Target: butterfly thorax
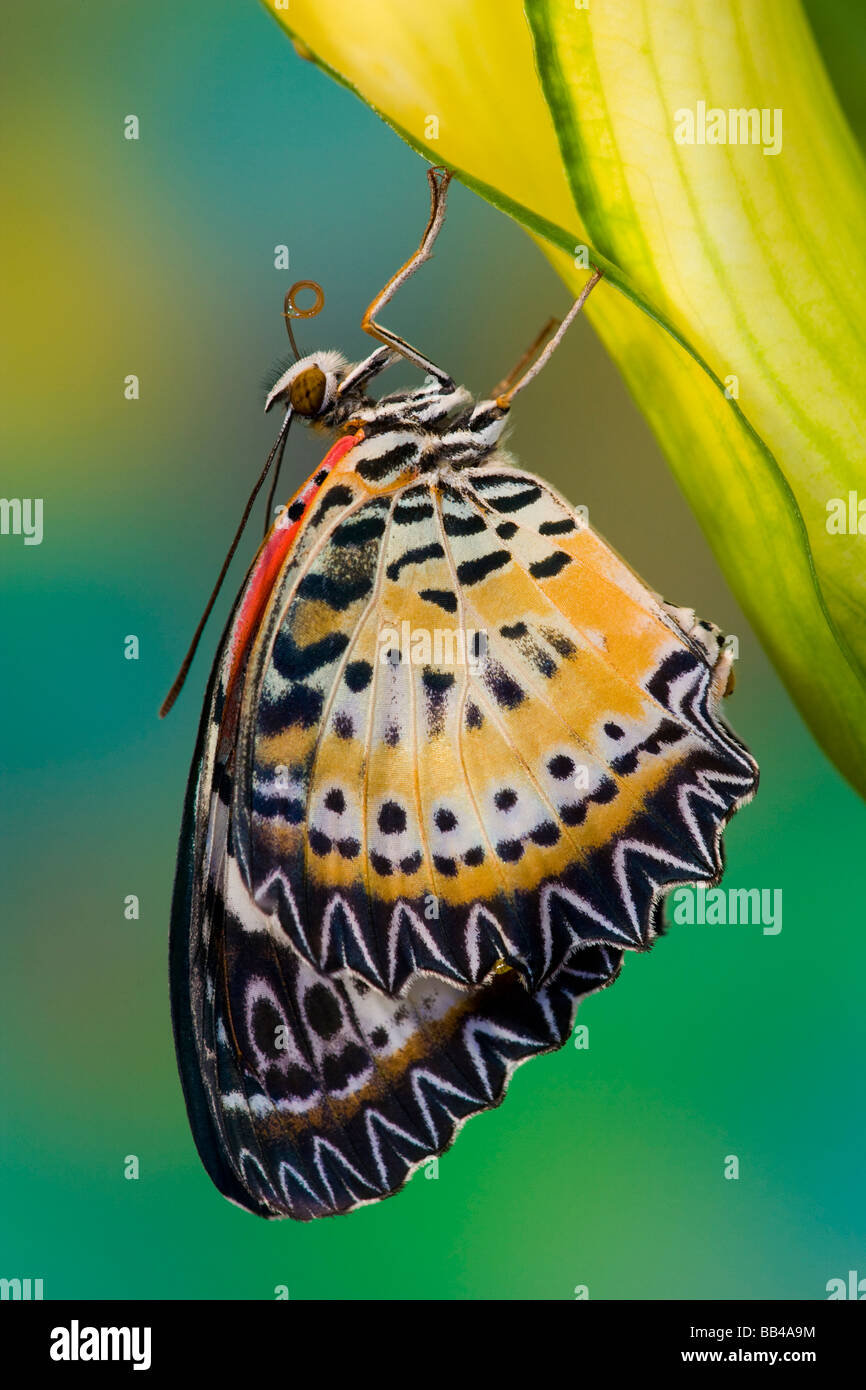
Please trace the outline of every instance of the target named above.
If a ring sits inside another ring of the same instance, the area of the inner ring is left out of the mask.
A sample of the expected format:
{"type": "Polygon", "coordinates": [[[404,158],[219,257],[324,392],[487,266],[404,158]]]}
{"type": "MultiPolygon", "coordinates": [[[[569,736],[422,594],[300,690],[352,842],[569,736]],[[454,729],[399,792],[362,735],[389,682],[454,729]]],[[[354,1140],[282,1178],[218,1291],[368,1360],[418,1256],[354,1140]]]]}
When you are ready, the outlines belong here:
{"type": "Polygon", "coordinates": [[[407,475],[420,476],[447,470],[457,471],[483,463],[497,451],[508,416],[493,400],[476,402],[465,388],[456,385],[444,389],[440,381],[429,380],[418,388],[392,393],[377,401],[359,392],[338,400],[321,422],[342,434],[360,431],[363,437],[352,452],[353,468],[364,481],[375,488],[388,488],[407,475]]]}

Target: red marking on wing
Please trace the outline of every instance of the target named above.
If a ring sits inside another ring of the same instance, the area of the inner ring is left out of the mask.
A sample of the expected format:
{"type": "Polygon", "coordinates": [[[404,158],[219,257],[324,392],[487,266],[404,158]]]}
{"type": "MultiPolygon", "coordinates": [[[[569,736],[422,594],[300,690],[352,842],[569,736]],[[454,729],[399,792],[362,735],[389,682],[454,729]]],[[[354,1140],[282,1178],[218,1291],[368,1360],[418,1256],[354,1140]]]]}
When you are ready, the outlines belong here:
{"type": "Polygon", "coordinates": [[[267,603],[286,558],[306,518],[309,505],[324,484],[314,485],[312,480],[326,468],[329,473],[357,443],[358,435],[343,437],[333,445],[312,476],[296,495],[305,501],[305,512],[288,528],[275,527],[263,543],[250,578],[232,635],[232,662],[228,685],[230,692],[243,657],[253,636],[257,630],[267,603]]]}

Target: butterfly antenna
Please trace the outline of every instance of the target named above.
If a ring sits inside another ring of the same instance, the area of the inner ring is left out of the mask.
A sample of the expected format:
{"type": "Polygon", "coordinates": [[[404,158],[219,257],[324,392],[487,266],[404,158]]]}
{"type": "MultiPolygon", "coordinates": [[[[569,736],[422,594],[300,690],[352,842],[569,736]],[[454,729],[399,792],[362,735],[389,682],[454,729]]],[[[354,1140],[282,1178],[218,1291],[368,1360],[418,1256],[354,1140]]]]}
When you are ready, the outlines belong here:
{"type": "Polygon", "coordinates": [[[238,545],[257,496],[275,459],[279,470],[292,417],[292,411],[289,407],[277,439],[269,455],[262,472],[251,493],[236,533],[226,556],[213,590],[195,632],[189,648],[174,682],[159,710],[159,717],[163,718],[168,714],[182,689],[195,654],[202,634],[238,545]]]}
{"type": "MultiPolygon", "coordinates": [[[[276,492],[279,480],[284,451],[284,446],[279,452],[274,469],[271,484],[268,495],[264,517],[263,538],[267,536],[270,526],[276,492]]],[[[287,428],[286,437],[288,432],[287,428]]]]}
{"type": "Polygon", "coordinates": [[[560,326],[561,321],[555,318],[551,318],[542,329],[536,338],[509,373],[491,390],[491,396],[496,399],[503,395],[560,326]]]}
{"type": "MultiPolygon", "coordinates": [[[[296,364],[302,358],[294,336],[292,325],[292,318],[313,318],[320,312],[325,302],[324,292],[318,283],[308,280],[294,282],[285,295],[283,315],[296,364]],[[314,304],[305,310],[296,304],[296,294],[303,289],[312,290],[315,296],[314,304]]],[[[283,456],[281,452],[276,464],[266,505],[263,530],[263,537],[268,534],[283,456]]]]}
{"type": "Polygon", "coordinates": [[[295,340],[289,314],[284,314],[286,325],[288,335],[296,363],[300,360],[301,356],[295,340]]]}
{"type": "Polygon", "coordinates": [[[303,280],[294,283],[285,295],[283,315],[288,335],[296,362],[300,360],[301,356],[295,340],[292,325],[292,318],[311,318],[316,316],[321,310],[324,305],[325,299],[324,293],[319,283],[308,280],[303,280]],[[296,304],[296,297],[297,293],[304,289],[312,290],[315,296],[314,304],[309,308],[303,309],[296,304]]]}
{"type": "MultiPolygon", "coordinates": [[[[542,370],[558,347],[568,329],[582,308],[591,292],[603,275],[603,271],[595,269],[575,302],[543,350],[522,377],[502,394],[496,393],[494,397],[498,407],[503,410],[508,410],[515,395],[531,382],[542,370]]],[[[511,381],[523,365],[525,357],[505,381],[511,381]]],[[[536,344],[544,340],[549,324],[537,340],[536,344]]],[[[535,346],[534,344],[526,356],[531,356],[535,346]]]]}

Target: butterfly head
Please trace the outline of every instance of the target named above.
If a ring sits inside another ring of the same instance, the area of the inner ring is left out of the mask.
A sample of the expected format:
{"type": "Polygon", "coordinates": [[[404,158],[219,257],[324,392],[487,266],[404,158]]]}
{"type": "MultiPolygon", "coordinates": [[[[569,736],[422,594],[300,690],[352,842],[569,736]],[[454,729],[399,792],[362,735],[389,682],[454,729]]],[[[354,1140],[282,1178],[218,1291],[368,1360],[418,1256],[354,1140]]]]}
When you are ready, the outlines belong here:
{"type": "Polygon", "coordinates": [[[280,376],[268,394],[265,404],[266,412],[278,403],[302,418],[328,425],[330,414],[338,398],[338,390],[347,368],[346,359],[337,351],[327,350],[311,354],[296,362],[280,376]]]}

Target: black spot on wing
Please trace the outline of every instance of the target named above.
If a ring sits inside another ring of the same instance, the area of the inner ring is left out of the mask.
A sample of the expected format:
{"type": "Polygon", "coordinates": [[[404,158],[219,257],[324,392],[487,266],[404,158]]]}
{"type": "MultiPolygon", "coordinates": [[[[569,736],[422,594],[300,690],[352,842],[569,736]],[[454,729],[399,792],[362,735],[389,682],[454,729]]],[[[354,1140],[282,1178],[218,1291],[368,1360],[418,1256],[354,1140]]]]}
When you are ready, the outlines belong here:
{"type": "Polygon", "coordinates": [[[683,739],[687,732],[681,725],[672,720],[665,718],[660,723],[654,732],[647,737],[641,746],[648,752],[655,754],[661,751],[662,746],[669,746],[683,739]]]}
{"type": "Polygon", "coordinates": [[[384,532],[386,524],[386,517],[381,514],[373,514],[343,522],[335,529],[331,537],[331,543],[338,547],[361,546],[373,540],[379,540],[384,532]]]}
{"type": "Polygon", "coordinates": [[[500,549],[461,563],[457,566],[457,577],[461,583],[469,586],[482,581],[490,575],[508,564],[511,558],[510,552],[504,549],[500,549]]]}
{"type": "Polygon", "coordinates": [[[594,792],[590,794],[587,800],[599,804],[605,804],[610,802],[615,798],[618,793],[617,785],[612,778],[604,777],[594,792]]]}
{"type": "Polygon", "coordinates": [[[273,664],[280,675],[286,679],[303,681],[325,666],[332,664],[342,653],[350,641],[346,634],[338,632],[329,633],[323,639],[299,647],[290,632],[282,627],[277,636],[273,650],[273,664]]]}
{"type": "Polygon", "coordinates": [[[422,676],[422,680],[426,691],[433,697],[442,696],[454,683],[455,678],[452,673],[439,671],[429,667],[425,667],[422,676]]]}
{"type": "Polygon", "coordinates": [[[525,693],[518,683],[498,662],[489,661],[483,672],[482,679],[499,706],[506,709],[516,709],[525,700],[525,693]]]}
{"type": "Polygon", "coordinates": [[[384,803],[379,811],[378,820],[379,829],[385,834],[395,834],[402,833],[406,828],[407,819],[405,809],[395,802],[390,800],[384,803]]]}
{"type": "Polygon", "coordinates": [[[513,863],[518,861],[523,857],[524,851],[524,847],[521,841],[516,839],[499,841],[496,846],[496,852],[499,858],[505,862],[513,863]]]}
{"type": "Polygon", "coordinates": [[[373,458],[367,459],[360,459],[356,465],[355,471],[362,478],[372,483],[381,482],[394,472],[406,466],[418,454],[418,443],[404,442],[373,458]]]}
{"type": "Polygon", "coordinates": [[[573,658],[577,651],[577,645],[562,632],[558,629],[550,626],[543,626],[539,628],[541,634],[557,654],[567,659],[573,658]]]}
{"type": "Polygon", "coordinates": [[[533,578],[540,579],[551,578],[558,574],[568,565],[572,562],[571,557],[563,551],[556,551],[543,559],[533,562],[529,567],[529,572],[533,578]]]}
{"type": "Polygon", "coordinates": [[[555,845],[561,837],[561,832],[553,821],[543,821],[530,832],[530,839],[539,846],[548,847],[555,845]]]}
{"type": "Polygon", "coordinates": [[[458,872],[457,867],[456,860],[451,857],[434,854],[432,857],[433,864],[438,873],[444,877],[456,877],[458,872]]]}
{"type": "Polygon", "coordinates": [[[361,693],[369,684],[372,677],[372,665],[365,660],[358,660],[347,664],[344,674],[345,683],[353,693],[361,693]]]}
{"type": "Polygon", "coordinates": [[[277,1073],[282,1093],[281,1095],[276,1091],[271,1077],[268,1078],[268,1088],[271,1094],[277,1098],[303,1101],[308,1099],[317,1091],[317,1084],[312,1072],[296,1064],[290,1064],[284,1072],[277,1073]]]}
{"type": "Polygon", "coordinates": [[[635,748],[614,758],[610,764],[611,770],[618,775],[628,775],[635,771],[638,765],[639,759],[639,749],[635,748]]]}
{"type": "Polygon", "coordinates": [[[400,576],[402,569],[411,565],[425,562],[430,559],[444,558],[444,551],[440,543],[436,542],[423,546],[409,549],[387,566],[386,573],[389,580],[396,581],[400,576]]]}
{"type": "Polygon", "coordinates": [[[548,769],[551,775],[558,780],[565,780],[574,775],[575,765],[573,759],[567,755],[559,754],[550,759],[548,763],[548,769]]]}
{"type": "Polygon", "coordinates": [[[411,502],[403,499],[394,509],[393,518],[394,525],[398,527],[412,524],[421,521],[431,519],[434,513],[433,505],[428,501],[411,502]]]}
{"type": "Polygon", "coordinates": [[[449,590],[431,589],[423,589],[418,593],[421,599],[434,604],[444,611],[452,614],[457,611],[457,599],[455,594],[449,590]]]}
{"type": "Polygon", "coordinates": [[[450,537],[458,537],[476,535],[486,530],[486,524],[482,517],[475,512],[469,515],[455,514],[444,510],[443,515],[443,524],[446,535],[450,537]]]}
{"type": "Polygon", "coordinates": [[[556,674],[557,668],[556,663],[539,648],[537,646],[533,646],[531,657],[532,661],[536,668],[546,679],[550,679],[556,674]]]}
{"type": "Polygon", "coordinates": [[[316,983],[305,992],[304,999],[304,1011],[309,1025],[318,1036],[326,1040],[336,1035],[342,1025],[342,1013],[340,1005],[334,993],[322,984],[316,983]]]}
{"type": "MultiPolygon", "coordinates": [[[[682,740],[686,735],[686,729],[671,719],[664,718],[653,732],[634,748],[620,755],[612,760],[610,766],[613,772],[620,775],[628,775],[636,770],[641,752],[657,755],[664,749],[682,740]]],[[[617,725],[607,724],[604,730],[618,729],[617,725]]],[[[617,734],[610,734],[611,737],[623,737],[623,732],[620,728],[617,734]]]]}
{"type": "Polygon", "coordinates": [[[647,683],[647,691],[660,705],[668,705],[670,698],[670,685],[685,673],[695,670],[699,663],[698,659],[685,649],[681,649],[672,653],[664,659],[647,683]]]}
{"type": "Polygon", "coordinates": [[[322,691],[297,682],[274,700],[264,696],[260,700],[258,723],[262,734],[269,735],[295,725],[305,728],[313,727],[320,719],[323,707],[323,696],[322,691]]]}
{"type": "Polygon", "coordinates": [[[322,520],[330,510],[340,507],[347,506],[355,500],[355,495],[351,488],[344,485],[336,485],[325,494],[312,516],[310,525],[314,525],[322,520]]]}
{"type": "Polygon", "coordinates": [[[314,572],[305,576],[298,587],[297,596],[304,599],[321,601],[335,611],[344,611],[353,604],[370,593],[373,586],[372,576],[365,574],[344,576],[338,573],[326,573],[314,572]]]}
{"type": "Polygon", "coordinates": [[[258,1050],[264,1057],[279,1060],[280,1050],[277,1045],[277,1030],[283,1023],[282,1017],[268,997],[259,997],[255,1002],[251,1011],[251,1030],[253,1039],[258,1050]]]}
{"type": "Polygon", "coordinates": [[[253,814],[269,818],[280,818],[290,824],[301,824],[305,817],[305,809],[303,804],[298,798],[286,796],[281,797],[268,796],[258,790],[253,792],[251,807],[253,814]]]}
{"type": "Polygon", "coordinates": [[[356,1043],[349,1042],[336,1057],[329,1055],[322,1062],[322,1074],[325,1084],[329,1090],[338,1092],[346,1087],[353,1078],[360,1075],[371,1066],[370,1060],[366,1051],[356,1043]]]}
{"type": "Polygon", "coordinates": [[[499,490],[499,495],[485,498],[486,503],[501,513],[511,513],[519,511],[531,505],[541,497],[541,488],[536,484],[522,478],[500,474],[478,474],[472,478],[474,490],[483,493],[499,490]]]}
{"type": "Polygon", "coordinates": [[[483,726],[483,716],[477,705],[473,701],[468,701],[465,710],[465,720],[466,728],[470,730],[479,729],[483,726]]]}
{"type": "Polygon", "coordinates": [[[512,513],[520,511],[535,503],[541,497],[541,488],[532,485],[519,492],[489,499],[490,505],[497,511],[501,513],[512,513]]]}
{"type": "Polygon", "coordinates": [[[440,671],[426,666],[422,673],[422,682],[426,696],[428,723],[428,728],[431,736],[441,733],[444,726],[444,707],[448,692],[454,686],[455,680],[453,673],[440,671]]]}

